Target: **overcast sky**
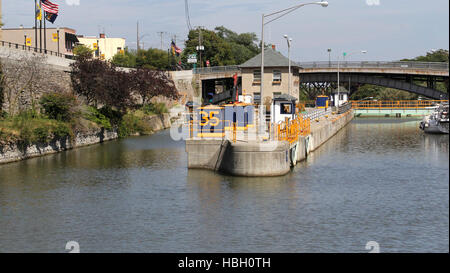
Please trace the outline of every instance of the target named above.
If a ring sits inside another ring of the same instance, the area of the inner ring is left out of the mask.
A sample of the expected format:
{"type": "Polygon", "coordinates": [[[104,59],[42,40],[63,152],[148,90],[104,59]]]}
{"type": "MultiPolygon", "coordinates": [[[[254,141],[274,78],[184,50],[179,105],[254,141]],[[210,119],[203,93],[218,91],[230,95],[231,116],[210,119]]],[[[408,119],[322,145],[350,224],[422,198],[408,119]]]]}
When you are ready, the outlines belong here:
{"type": "MultiPolygon", "coordinates": [[[[432,49],[449,48],[449,0],[329,0],[329,7],[325,8],[315,5],[306,6],[266,26],[266,42],[275,44],[282,53],[287,55],[287,45],[282,35],[286,34],[293,38],[292,57],[298,61],[323,61],[328,60],[327,48],[332,48],[332,60],[344,52],[368,51],[366,55],[356,54],[351,56],[350,60],[396,60],[422,55],[432,49]]],[[[54,25],[75,28],[78,34],[93,36],[104,30],[109,37],[126,37],[128,47],[136,49],[136,21],[140,22],[145,47],[160,47],[160,39],[157,32],[165,31],[165,48],[170,44],[169,37],[175,35],[182,40],[177,43],[182,46],[188,32],[185,16],[185,0],[53,0],[60,5],[60,15],[54,25]]],[[[261,15],[309,1],[280,0],[189,0],[191,26],[203,26],[210,29],[222,25],[236,32],[256,32],[259,38],[261,31],[261,15]]],[[[6,28],[17,27],[22,24],[26,27],[34,26],[34,0],[3,0],[3,20],[6,28]]]]}

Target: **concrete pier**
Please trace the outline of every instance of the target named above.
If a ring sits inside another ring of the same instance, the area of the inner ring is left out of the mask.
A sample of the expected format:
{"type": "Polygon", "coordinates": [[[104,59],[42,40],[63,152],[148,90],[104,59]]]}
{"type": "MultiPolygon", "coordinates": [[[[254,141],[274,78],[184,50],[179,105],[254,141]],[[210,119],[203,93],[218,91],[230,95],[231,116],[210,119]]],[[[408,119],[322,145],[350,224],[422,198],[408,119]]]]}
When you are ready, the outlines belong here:
{"type": "Polygon", "coordinates": [[[331,115],[328,117],[323,117],[318,121],[312,121],[311,128],[311,135],[304,137],[300,137],[298,141],[291,143],[284,141],[246,142],[238,141],[234,143],[227,139],[192,139],[186,140],[186,151],[188,154],[188,168],[199,169],[207,169],[224,173],[236,176],[259,177],[266,176],[279,176],[287,174],[296,163],[306,159],[309,153],[314,151],[328,140],[349,123],[354,118],[354,112],[351,110],[346,113],[339,115],[331,115]]]}

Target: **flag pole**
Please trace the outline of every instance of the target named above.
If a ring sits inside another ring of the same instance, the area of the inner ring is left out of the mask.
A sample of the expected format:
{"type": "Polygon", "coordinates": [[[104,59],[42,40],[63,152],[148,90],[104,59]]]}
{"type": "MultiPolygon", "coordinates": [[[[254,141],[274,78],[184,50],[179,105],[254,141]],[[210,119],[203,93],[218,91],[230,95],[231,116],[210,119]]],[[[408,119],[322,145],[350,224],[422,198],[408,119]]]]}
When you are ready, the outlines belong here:
{"type": "Polygon", "coordinates": [[[34,4],[35,12],[35,38],[34,36],[35,42],[35,52],[37,52],[38,45],[37,42],[37,0],[35,0],[35,6],[34,4]]]}
{"type": "Polygon", "coordinates": [[[42,16],[43,18],[42,13],[42,7],[41,2],[42,4],[41,0],[39,0],[39,4],[41,16],[40,21],[40,25],[39,29],[40,27],[39,33],[40,31],[39,37],[40,35],[40,53],[42,53],[42,16]]]}
{"type": "Polygon", "coordinates": [[[48,12],[45,12],[43,13],[44,17],[43,15],[44,27],[44,53],[47,53],[47,46],[46,48],[47,43],[45,42],[47,42],[46,37],[46,21],[45,17],[47,13],[48,12]]]}

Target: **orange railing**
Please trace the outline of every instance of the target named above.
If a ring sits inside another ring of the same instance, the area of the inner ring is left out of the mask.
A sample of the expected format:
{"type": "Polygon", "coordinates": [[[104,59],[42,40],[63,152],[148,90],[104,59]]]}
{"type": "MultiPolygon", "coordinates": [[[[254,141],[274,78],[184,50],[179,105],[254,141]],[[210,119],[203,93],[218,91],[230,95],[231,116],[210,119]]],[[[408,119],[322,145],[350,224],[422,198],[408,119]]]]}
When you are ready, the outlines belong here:
{"type": "Polygon", "coordinates": [[[401,100],[399,101],[351,101],[353,109],[422,109],[428,107],[432,107],[444,102],[448,102],[448,100],[401,100]]]}
{"type": "Polygon", "coordinates": [[[311,123],[309,118],[305,119],[300,115],[298,118],[290,120],[287,119],[283,122],[276,124],[272,125],[273,130],[271,130],[271,139],[279,141],[288,141],[289,143],[293,143],[297,141],[300,136],[306,136],[310,134],[311,123]]]}
{"type": "MultiPolygon", "coordinates": [[[[283,122],[275,124],[276,123],[269,124],[270,139],[278,141],[287,141],[291,143],[298,141],[299,137],[309,135],[311,131],[311,123],[310,118],[304,118],[301,114],[295,119],[291,120],[287,119],[283,122]]],[[[232,122],[225,120],[220,121],[224,124],[219,128],[202,128],[200,121],[189,120],[188,122],[190,138],[227,138],[227,131],[231,133],[228,136],[234,143],[237,141],[237,132],[240,131],[236,122],[232,122]]],[[[245,136],[247,132],[243,131],[245,136]]]]}

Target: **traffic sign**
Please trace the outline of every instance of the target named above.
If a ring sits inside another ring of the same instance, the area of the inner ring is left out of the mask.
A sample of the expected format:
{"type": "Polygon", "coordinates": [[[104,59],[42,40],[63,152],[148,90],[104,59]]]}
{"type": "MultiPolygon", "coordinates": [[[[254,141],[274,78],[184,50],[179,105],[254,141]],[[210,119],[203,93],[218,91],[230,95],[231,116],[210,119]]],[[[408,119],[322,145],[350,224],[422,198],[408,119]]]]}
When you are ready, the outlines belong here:
{"type": "Polygon", "coordinates": [[[197,63],[197,55],[195,54],[189,54],[188,57],[187,62],[190,63],[197,63]]]}

